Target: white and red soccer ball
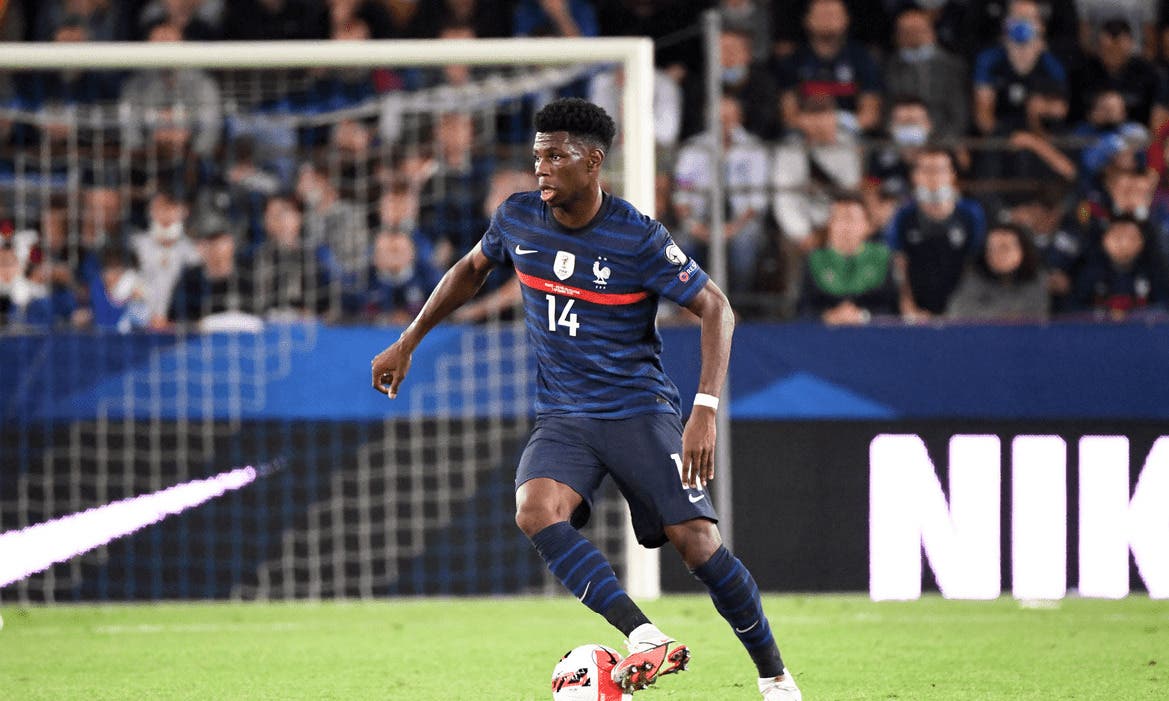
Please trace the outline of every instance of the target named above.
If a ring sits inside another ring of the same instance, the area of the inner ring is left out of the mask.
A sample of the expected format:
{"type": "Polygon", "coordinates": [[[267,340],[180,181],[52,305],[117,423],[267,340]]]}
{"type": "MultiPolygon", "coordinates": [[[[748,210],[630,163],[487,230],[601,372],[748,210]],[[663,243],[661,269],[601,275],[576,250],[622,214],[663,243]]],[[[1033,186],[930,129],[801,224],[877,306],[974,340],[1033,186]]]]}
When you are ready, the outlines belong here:
{"type": "Polygon", "coordinates": [[[562,657],[553,670],[551,685],[553,701],[631,701],[632,695],[622,693],[619,687],[612,679],[611,674],[612,670],[623,658],[616,650],[599,644],[586,644],[569,651],[562,657]]]}

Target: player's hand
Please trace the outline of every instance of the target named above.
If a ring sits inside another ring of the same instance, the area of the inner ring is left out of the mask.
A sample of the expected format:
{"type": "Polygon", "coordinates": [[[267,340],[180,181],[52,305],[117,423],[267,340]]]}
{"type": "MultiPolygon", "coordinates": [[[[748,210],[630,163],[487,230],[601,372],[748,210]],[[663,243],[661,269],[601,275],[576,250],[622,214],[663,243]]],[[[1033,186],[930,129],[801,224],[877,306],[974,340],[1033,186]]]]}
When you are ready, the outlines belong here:
{"type": "Polygon", "coordinates": [[[694,406],[683,432],[683,467],[682,482],[686,488],[697,488],[704,487],[708,481],[714,479],[714,462],[716,435],[717,431],[715,409],[703,406],[694,406]]]}
{"type": "Polygon", "coordinates": [[[408,372],[412,359],[412,351],[400,340],[380,352],[372,361],[371,366],[373,388],[381,393],[386,394],[392,399],[396,398],[399,386],[408,372]]]}

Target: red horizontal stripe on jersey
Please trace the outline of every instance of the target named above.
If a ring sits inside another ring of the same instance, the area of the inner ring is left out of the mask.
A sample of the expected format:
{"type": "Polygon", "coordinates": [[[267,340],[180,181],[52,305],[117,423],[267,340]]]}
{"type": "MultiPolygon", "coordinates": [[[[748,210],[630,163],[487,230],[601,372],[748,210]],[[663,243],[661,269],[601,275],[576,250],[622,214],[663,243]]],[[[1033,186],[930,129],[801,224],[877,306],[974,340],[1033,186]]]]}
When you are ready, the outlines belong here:
{"type": "Polygon", "coordinates": [[[854,82],[814,81],[807,81],[801,84],[800,89],[801,94],[806,97],[821,96],[825,95],[835,97],[850,97],[856,94],[858,90],[858,85],[854,82]]]}
{"type": "Polygon", "coordinates": [[[547,280],[523,273],[517,269],[516,274],[521,283],[533,289],[579,299],[602,305],[622,305],[636,303],[648,297],[648,292],[643,291],[632,293],[609,293],[585,290],[565,285],[559,282],[547,280]]]}

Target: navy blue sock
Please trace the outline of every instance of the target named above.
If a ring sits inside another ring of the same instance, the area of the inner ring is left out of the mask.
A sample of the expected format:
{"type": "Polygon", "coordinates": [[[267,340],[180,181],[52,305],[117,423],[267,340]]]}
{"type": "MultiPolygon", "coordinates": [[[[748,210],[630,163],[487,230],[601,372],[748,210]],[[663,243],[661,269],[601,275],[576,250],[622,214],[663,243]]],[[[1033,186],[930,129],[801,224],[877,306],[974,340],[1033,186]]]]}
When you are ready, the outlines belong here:
{"type": "Polygon", "coordinates": [[[600,551],[567,522],[561,522],[546,527],[531,537],[532,543],[551,571],[575,597],[591,609],[603,616],[626,636],[636,627],[649,621],[622,588],[611,565],[600,551]]]}
{"type": "Polygon", "coordinates": [[[707,587],[717,610],[730,625],[758,668],[760,678],[774,677],[783,673],[784,665],[766,617],[763,612],[759,590],[751,574],[739,560],[724,546],[720,546],[710,559],[691,573],[707,587]]]}

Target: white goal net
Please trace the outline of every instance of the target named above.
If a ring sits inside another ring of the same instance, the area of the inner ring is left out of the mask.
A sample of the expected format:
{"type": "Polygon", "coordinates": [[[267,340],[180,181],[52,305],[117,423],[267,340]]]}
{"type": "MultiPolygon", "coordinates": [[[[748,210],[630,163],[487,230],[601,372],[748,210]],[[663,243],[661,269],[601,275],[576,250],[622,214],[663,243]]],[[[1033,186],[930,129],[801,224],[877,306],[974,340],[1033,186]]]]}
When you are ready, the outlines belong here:
{"type": "MultiPolygon", "coordinates": [[[[530,180],[531,115],[556,95],[584,94],[590,79],[621,70],[620,140],[606,186],[653,213],[652,48],[646,39],[193,44],[23,45],[0,47],[7,107],[0,111],[0,215],[26,271],[41,265],[73,286],[76,308],[48,307],[56,326],[13,317],[0,333],[0,534],[245,465],[264,465],[252,486],[5,587],[0,597],[29,601],[198,597],[269,598],[560,592],[512,522],[514,465],[530,428],[534,376],[522,324],[485,302],[427,362],[401,398],[410,408],[386,418],[346,411],[344,398],[321,402],[343,408],[334,419],[303,408],[314,400],[287,389],[324,364],[366,364],[420,301],[416,292],[366,294],[387,271],[375,267],[380,254],[392,259],[406,232],[412,257],[441,269],[479,237],[494,201],[530,180]],[[233,283],[225,285],[185,277],[186,267],[214,268],[217,249],[233,283]],[[280,248],[295,239],[295,257],[280,248]]],[[[643,555],[627,535],[624,507],[612,490],[594,511],[589,533],[607,551],[634,595],[657,594],[656,555],[643,555]]],[[[368,378],[332,374],[340,383],[324,393],[368,392],[368,378]]]]}

